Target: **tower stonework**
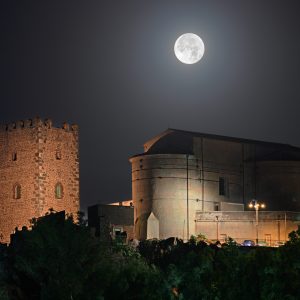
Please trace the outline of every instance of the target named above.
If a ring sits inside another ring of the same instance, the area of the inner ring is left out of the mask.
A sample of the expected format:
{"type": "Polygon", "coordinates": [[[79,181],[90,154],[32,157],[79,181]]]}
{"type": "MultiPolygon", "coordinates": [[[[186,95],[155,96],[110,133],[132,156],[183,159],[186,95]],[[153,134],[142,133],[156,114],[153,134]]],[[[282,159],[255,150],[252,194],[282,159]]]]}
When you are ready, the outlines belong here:
{"type": "Polygon", "coordinates": [[[9,243],[10,235],[16,228],[20,229],[23,226],[29,226],[32,218],[40,217],[46,214],[50,208],[59,211],[65,210],[66,213],[76,215],[79,210],[79,171],[78,126],[64,123],[61,129],[53,126],[51,120],[43,120],[36,118],[32,120],[21,121],[6,125],[2,125],[0,129],[0,242],[9,243]]]}

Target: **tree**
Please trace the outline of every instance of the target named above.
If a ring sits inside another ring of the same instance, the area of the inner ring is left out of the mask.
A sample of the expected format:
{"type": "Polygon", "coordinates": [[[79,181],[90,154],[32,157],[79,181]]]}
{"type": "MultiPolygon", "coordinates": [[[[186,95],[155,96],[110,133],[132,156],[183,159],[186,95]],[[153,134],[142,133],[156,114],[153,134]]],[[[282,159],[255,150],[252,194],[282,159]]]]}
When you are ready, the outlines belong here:
{"type": "Polygon", "coordinates": [[[64,214],[51,212],[42,218],[32,220],[32,230],[22,229],[22,231],[17,231],[12,237],[12,242],[8,249],[8,263],[9,267],[7,281],[10,297],[10,299],[80,299],[80,295],[85,291],[85,286],[96,271],[105,254],[98,241],[90,235],[89,230],[86,226],[74,223],[72,217],[65,218],[64,214]]]}

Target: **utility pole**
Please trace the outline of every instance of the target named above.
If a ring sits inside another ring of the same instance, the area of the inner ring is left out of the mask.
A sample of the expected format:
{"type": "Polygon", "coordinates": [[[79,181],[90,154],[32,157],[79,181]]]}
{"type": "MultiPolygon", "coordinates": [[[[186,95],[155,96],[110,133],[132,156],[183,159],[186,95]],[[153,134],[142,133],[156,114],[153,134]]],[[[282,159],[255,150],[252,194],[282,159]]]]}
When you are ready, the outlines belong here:
{"type": "Polygon", "coordinates": [[[217,241],[219,241],[219,217],[218,216],[214,217],[216,218],[216,231],[217,241]]]}
{"type": "Polygon", "coordinates": [[[258,205],[255,205],[256,217],[256,246],[258,243],[258,205]]]}
{"type": "Polygon", "coordinates": [[[189,235],[189,160],[188,162],[189,158],[189,154],[187,154],[186,157],[186,174],[187,172],[186,177],[187,175],[186,184],[186,192],[187,194],[186,193],[187,209],[187,240],[188,240],[190,236],[189,235]]]}
{"type": "Polygon", "coordinates": [[[258,228],[259,218],[258,220],[259,215],[258,214],[259,208],[265,208],[265,204],[261,203],[260,204],[257,200],[254,199],[250,202],[249,206],[250,208],[254,208],[256,213],[256,246],[258,243],[258,228]]]}

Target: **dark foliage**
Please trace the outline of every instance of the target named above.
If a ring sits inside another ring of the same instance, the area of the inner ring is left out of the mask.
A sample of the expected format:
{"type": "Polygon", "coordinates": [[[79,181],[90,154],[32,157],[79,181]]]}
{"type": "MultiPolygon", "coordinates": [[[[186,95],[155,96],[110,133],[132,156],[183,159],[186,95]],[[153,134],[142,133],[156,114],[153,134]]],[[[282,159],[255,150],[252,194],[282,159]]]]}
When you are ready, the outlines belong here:
{"type": "Polygon", "coordinates": [[[83,299],[87,300],[108,299],[166,299],[160,271],[154,266],[149,266],[134,250],[122,245],[111,245],[103,244],[91,235],[81,217],[75,225],[72,218],[65,219],[64,216],[50,212],[46,217],[33,220],[32,231],[24,228],[13,235],[12,242],[8,248],[3,247],[0,257],[0,299],[22,300],[49,299],[83,299]]]}
{"type": "Polygon", "coordinates": [[[118,243],[104,243],[93,237],[82,218],[75,224],[71,218],[65,218],[51,212],[47,217],[33,221],[32,231],[26,229],[16,232],[9,247],[1,246],[0,251],[0,299],[6,300],[65,299],[108,300],[121,299],[160,299],[164,300],[181,299],[270,299],[300,299],[300,230],[291,233],[289,243],[277,249],[262,247],[239,247],[233,243],[218,245],[209,245],[193,238],[187,243],[174,238],[161,241],[156,240],[141,242],[137,249],[118,243]]]}

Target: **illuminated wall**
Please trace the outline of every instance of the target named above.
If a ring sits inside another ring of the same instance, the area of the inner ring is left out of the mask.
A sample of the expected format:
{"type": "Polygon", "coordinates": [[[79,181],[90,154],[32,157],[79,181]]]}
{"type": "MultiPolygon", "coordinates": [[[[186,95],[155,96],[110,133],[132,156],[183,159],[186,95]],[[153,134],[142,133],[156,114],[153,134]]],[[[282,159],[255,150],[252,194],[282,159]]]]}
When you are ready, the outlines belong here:
{"type": "Polygon", "coordinates": [[[132,195],[134,206],[135,234],[137,239],[145,239],[149,236],[147,232],[149,224],[153,224],[153,217],[157,221],[159,230],[151,228],[151,232],[158,232],[157,237],[161,239],[175,236],[185,239],[191,235],[200,233],[199,228],[195,226],[196,215],[198,211],[204,212],[221,211],[240,211],[247,210],[248,203],[253,199],[266,200],[267,209],[287,210],[291,206],[295,211],[300,206],[287,204],[297,202],[299,198],[299,188],[296,182],[300,182],[299,169],[295,159],[300,159],[300,149],[288,145],[271,143],[174,130],[170,129],[145,143],[144,152],[129,159],[132,165],[132,195]],[[284,153],[289,162],[283,164],[278,161],[271,163],[265,163],[278,152],[281,158],[284,153]],[[150,213],[152,222],[148,222],[150,213]],[[279,205],[275,205],[278,201],[279,205]]]}
{"type": "Polygon", "coordinates": [[[28,226],[30,218],[43,216],[51,207],[56,211],[60,211],[64,210],[69,213],[76,215],[79,209],[79,164],[78,141],[78,129],[76,125],[63,124],[62,128],[55,128],[50,120],[41,120],[37,118],[36,119],[23,121],[2,126],[0,134],[0,242],[9,242],[10,235],[16,227],[28,226]]]}

